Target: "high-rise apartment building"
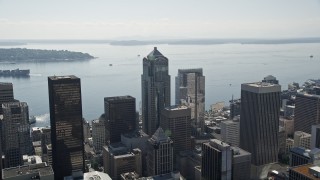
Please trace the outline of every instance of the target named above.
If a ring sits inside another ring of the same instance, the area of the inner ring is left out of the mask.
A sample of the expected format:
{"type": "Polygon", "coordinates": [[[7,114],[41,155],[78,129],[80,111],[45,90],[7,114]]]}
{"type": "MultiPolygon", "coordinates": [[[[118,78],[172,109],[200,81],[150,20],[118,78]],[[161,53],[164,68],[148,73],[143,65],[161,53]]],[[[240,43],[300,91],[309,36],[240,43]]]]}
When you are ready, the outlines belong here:
{"type": "Polygon", "coordinates": [[[201,172],[202,180],[227,180],[232,179],[232,164],[233,152],[230,145],[227,144],[217,139],[211,139],[210,141],[202,144],[202,161],[201,172]]]}
{"type": "Polygon", "coordinates": [[[173,140],[174,144],[173,143],[174,151],[174,155],[177,155],[179,152],[192,149],[191,148],[191,109],[185,106],[170,106],[172,107],[167,107],[163,110],[162,111],[161,121],[160,125],[163,129],[166,135],[170,137],[173,140]]]}
{"type": "Polygon", "coordinates": [[[294,114],[295,118],[294,119],[294,131],[302,131],[310,134],[311,132],[311,126],[313,125],[320,124],[320,97],[319,95],[305,94],[298,93],[296,96],[295,105],[295,110],[294,114]]]}
{"type": "Polygon", "coordinates": [[[81,95],[81,88],[80,79],[77,77],[72,75],[70,76],[54,76],[48,77],[49,102],[50,110],[51,136],[52,150],[52,166],[54,171],[55,179],[62,179],[67,176],[75,176],[73,177],[81,176],[84,171],[84,161],[83,128],[82,106],[81,95]]]}
{"type": "Polygon", "coordinates": [[[220,123],[221,133],[221,140],[228,143],[229,144],[233,146],[239,147],[240,137],[240,124],[239,119],[235,118],[234,120],[229,120],[223,121],[220,123]]]}
{"type": "Polygon", "coordinates": [[[153,135],[148,141],[148,145],[147,164],[147,170],[148,176],[152,176],[156,175],[165,174],[173,171],[173,141],[167,136],[165,134],[162,128],[160,126],[153,135]]]}
{"type": "Polygon", "coordinates": [[[3,110],[2,112],[2,107],[1,105],[4,103],[14,101],[13,87],[12,83],[10,83],[0,82],[0,114],[2,114],[3,110]]]}
{"type": "Polygon", "coordinates": [[[23,165],[22,156],[26,154],[31,155],[32,153],[32,146],[30,134],[29,116],[28,107],[27,103],[23,102],[11,102],[2,104],[3,112],[3,117],[4,123],[3,121],[4,139],[4,151],[6,163],[6,167],[14,167],[19,165],[23,165]]]}
{"type": "Polygon", "coordinates": [[[199,69],[180,69],[178,70],[178,74],[175,79],[176,81],[175,94],[176,92],[175,99],[175,103],[178,105],[185,105],[190,108],[191,108],[191,119],[195,120],[196,126],[202,128],[203,131],[204,120],[205,104],[205,76],[203,76],[203,72],[202,68],[197,68],[199,69]]]}
{"type": "Polygon", "coordinates": [[[251,153],[251,158],[252,164],[256,169],[256,174],[252,177],[263,178],[268,174],[262,172],[264,166],[278,161],[278,137],[279,125],[280,103],[280,98],[281,86],[276,84],[258,82],[256,83],[249,83],[241,85],[241,102],[240,145],[241,148],[251,153]]]}
{"type": "Polygon", "coordinates": [[[135,98],[131,96],[117,96],[115,97],[108,97],[104,98],[105,117],[106,121],[105,124],[106,132],[105,130],[106,136],[106,144],[121,142],[121,134],[123,133],[127,133],[131,131],[134,131],[136,127],[136,109],[135,98]]]}
{"type": "Polygon", "coordinates": [[[159,52],[155,46],[153,51],[144,58],[143,59],[143,73],[141,77],[142,89],[142,111],[143,131],[149,135],[152,135],[156,131],[160,124],[161,112],[164,108],[170,106],[170,77],[168,73],[168,59],[159,52]]]}
{"type": "Polygon", "coordinates": [[[93,145],[95,152],[101,152],[103,147],[105,144],[105,122],[99,119],[97,119],[92,121],[92,135],[93,145]]]}

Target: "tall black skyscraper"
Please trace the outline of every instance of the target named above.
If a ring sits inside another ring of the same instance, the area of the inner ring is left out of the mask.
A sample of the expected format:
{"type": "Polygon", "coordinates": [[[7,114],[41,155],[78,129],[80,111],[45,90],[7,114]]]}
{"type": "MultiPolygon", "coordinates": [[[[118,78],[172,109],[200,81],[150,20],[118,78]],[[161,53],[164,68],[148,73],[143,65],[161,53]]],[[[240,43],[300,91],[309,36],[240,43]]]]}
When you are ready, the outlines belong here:
{"type": "Polygon", "coordinates": [[[143,58],[143,73],[141,77],[142,87],[142,109],[143,129],[148,135],[152,135],[156,131],[160,124],[161,111],[166,107],[170,106],[170,77],[168,73],[168,59],[159,52],[156,47],[154,49],[147,57],[143,58]]]}
{"type": "Polygon", "coordinates": [[[112,143],[121,142],[121,134],[131,132],[129,131],[134,131],[136,127],[136,109],[135,98],[130,96],[118,96],[116,97],[108,97],[104,98],[105,115],[106,121],[106,138],[107,144],[112,143]]]}
{"type": "Polygon", "coordinates": [[[256,169],[257,175],[256,173],[257,178],[262,178],[267,174],[261,174],[264,166],[271,163],[277,162],[278,158],[278,134],[279,124],[280,102],[280,98],[281,86],[276,84],[264,83],[259,82],[255,83],[249,83],[241,85],[241,103],[240,136],[240,147],[245,150],[252,154],[251,159],[252,164],[256,169]]]}
{"type": "Polygon", "coordinates": [[[50,108],[51,135],[52,149],[52,163],[55,179],[62,179],[66,176],[81,176],[84,170],[84,157],[83,134],[83,125],[81,91],[80,79],[72,75],[70,76],[54,76],[48,77],[49,100],[50,108]]]}

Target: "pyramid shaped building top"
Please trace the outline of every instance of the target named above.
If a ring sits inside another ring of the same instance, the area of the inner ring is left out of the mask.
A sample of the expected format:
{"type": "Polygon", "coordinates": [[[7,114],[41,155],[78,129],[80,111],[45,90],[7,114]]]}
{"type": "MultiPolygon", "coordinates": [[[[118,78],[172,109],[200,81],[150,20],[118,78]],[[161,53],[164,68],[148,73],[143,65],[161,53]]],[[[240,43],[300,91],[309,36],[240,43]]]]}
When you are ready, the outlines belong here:
{"type": "Polygon", "coordinates": [[[159,57],[164,57],[162,53],[157,50],[157,47],[154,47],[154,50],[147,55],[147,58],[150,60],[155,60],[159,57]]]}
{"type": "Polygon", "coordinates": [[[170,141],[170,139],[165,133],[161,127],[159,127],[156,131],[151,138],[153,141],[157,142],[170,141]]]}

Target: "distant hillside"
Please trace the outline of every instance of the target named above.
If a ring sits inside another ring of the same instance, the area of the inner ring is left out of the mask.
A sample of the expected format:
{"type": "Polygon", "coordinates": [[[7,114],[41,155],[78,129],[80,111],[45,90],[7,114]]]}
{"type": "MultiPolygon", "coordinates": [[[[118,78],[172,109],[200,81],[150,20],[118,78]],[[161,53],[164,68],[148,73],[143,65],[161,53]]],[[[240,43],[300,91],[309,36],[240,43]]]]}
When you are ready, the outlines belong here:
{"type": "Polygon", "coordinates": [[[0,46],[13,46],[26,45],[26,43],[14,42],[1,42],[0,40],[0,46]]]}
{"type": "Polygon", "coordinates": [[[233,43],[238,44],[286,44],[307,43],[320,43],[320,38],[318,37],[314,37],[316,38],[299,38],[277,39],[240,39],[242,38],[236,39],[209,39],[211,38],[205,39],[182,39],[170,40],[148,41],[132,40],[118,41],[114,41],[110,42],[110,45],[126,46],[153,45],[158,44],[179,45],[204,45],[225,44],[233,43]]]}
{"type": "Polygon", "coordinates": [[[0,48],[0,62],[22,62],[35,61],[39,62],[58,61],[73,61],[86,60],[93,59],[94,57],[87,53],[78,52],[74,52],[65,50],[46,50],[32,49],[18,48],[14,48],[8,49],[0,48]]]}

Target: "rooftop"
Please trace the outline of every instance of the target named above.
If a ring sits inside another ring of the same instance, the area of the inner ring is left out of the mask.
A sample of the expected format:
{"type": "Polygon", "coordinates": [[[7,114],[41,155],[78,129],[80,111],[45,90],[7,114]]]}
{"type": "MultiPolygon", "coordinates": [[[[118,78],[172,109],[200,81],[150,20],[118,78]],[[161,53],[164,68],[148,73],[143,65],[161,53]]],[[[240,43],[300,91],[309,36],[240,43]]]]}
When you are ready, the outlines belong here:
{"type": "Polygon", "coordinates": [[[152,140],[158,143],[161,142],[166,142],[170,141],[170,138],[166,135],[161,127],[160,126],[152,136],[151,139],[152,140]]]}
{"type": "Polygon", "coordinates": [[[112,180],[108,174],[102,172],[94,171],[92,172],[90,172],[84,173],[83,178],[83,180],[112,180]]]}
{"type": "Polygon", "coordinates": [[[5,178],[9,178],[14,177],[21,176],[33,173],[35,174],[39,174],[40,177],[52,174],[53,175],[54,173],[51,166],[47,166],[46,163],[41,163],[39,164],[34,164],[22,166],[9,168],[5,169],[3,169],[3,177],[5,178]]]}
{"type": "Polygon", "coordinates": [[[252,154],[238,147],[232,146],[231,145],[231,149],[233,150],[233,156],[236,157],[241,156],[250,155],[252,154]]]}
{"type": "Polygon", "coordinates": [[[69,79],[79,79],[79,78],[73,75],[66,75],[64,76],[49,76],[48,78],[52,80],[56,80],[69,79]]]}
{"type": "Polygon", "coordinates": [[[197,73],[201,75],[202,77],[203,73],[203,69],[201,68],[196,68],[192,69],[178,69],[178,74],[191,73],[197,73]]]}
{"type": "Polygon", "coordinates": [[[0,82],[0,86],[9,86],[7,85],[11,86],[14,85],[10,82],[0,82]]]}
{"type": "Polygon", "coordinates": [[[188,108],[187,106],[179,105],[176,105],[168,107],[164,108],[167,110],[173,111],[185,109],[189,109],[188,108]]]}
{"type": "Polygon", "coordinates": [[[105,101],[111,101],[124,100],[128,100],[135,99],[135,98],[129,95],[125,95],[127,96],[121,96],[107,97],[104,98],[105,101]]]}
{"type": "Polygon", "coordinates": [[[312,180],[320,180],[320,178],[315,177],[314,175],[309,172],[309,168],[314,168],[314,165],[312,164],[308,164],[304,165],[298,166],[291,168],[291,171],[293,171],[303,175],[311,179],[312,180]]]}
{"type": "MultiPolygon", "coordinates": [[[[210,145],[213,147],[217,148],[218,146],[218,148],[221,147],[226,148],[230,147],[230,145],[224,142],[217,139],[211,139],[210,141],[210,145]]],[[[221,150],[220,148],[219,150],[221,150]]]]}
{"type": "Polygon", "coordinates": [[[311,137],[311,134],[301,131],[295,131],[294,134],[295,135],[303,137],[311,137]]]}
{"type": "Polygon", "coordinates": [[[147,59],[150,60],[155,60],[159,57],[164,57],[157,49],[157,47],[154,47],[154,50],[147,55],[147,59]]]}
{"type": "Polygon", "coordinates": [[[281,90],[281,86],[277,84],[268,83],[264,82],[254,82],[252,83],[247,83],[241,84],[241,89],[244,90],[256,93],[263,93],[280,92],[281,90]]]}
{"type": "Polygon", "coordinates": [[[310,158],[309,152],[311,151],[309,150],[308,150],[302,147],[294,147],[290,149],[290,153],[293,153],[298,154],[304,156],[308,158],[310,158]]]}
{"type": "Polygon", "coordinates": [[[316,99],[320,99],[320,95],[313,94],[309,94],[305,92],[299,92],[301,93],[297,93],[296,96],[299,97],[307,97],[316,99]]]}
{"type": "Polygon", "coordinates": [[[144,132],[141,130],[137,131],[131,132],[130,133],[122,134],[124,137],[129,138],[133,138],[144,137],[148,137],[148,135],[144,132]]]}

